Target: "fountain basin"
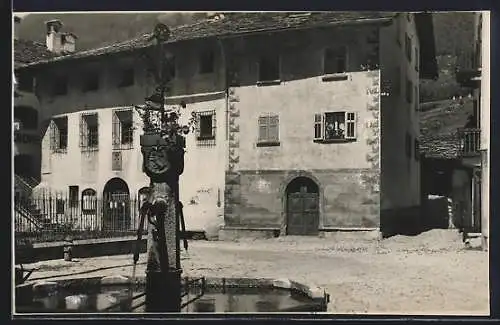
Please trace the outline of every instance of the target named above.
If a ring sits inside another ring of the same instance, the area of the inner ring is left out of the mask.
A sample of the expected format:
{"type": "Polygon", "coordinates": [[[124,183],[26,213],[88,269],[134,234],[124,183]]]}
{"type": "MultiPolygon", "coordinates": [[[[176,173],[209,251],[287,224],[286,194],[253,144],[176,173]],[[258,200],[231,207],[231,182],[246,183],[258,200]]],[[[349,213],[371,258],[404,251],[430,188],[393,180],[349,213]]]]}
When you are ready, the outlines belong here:
{"type": "MultiPolygon", "coordinates": [[[[256,312],[324,312],[330,297],[321,288],[308,286],[288,279],[218,278],[204,278],[204,293],[200,298],[201,288],[193,279],[183,278],[184,295],[181,302],[193,301],[182,308],[181,313],[256,312]]],[[[58,280],[52,280],[48,282],[34,282],[22,285],[16,287],[16,313],[42,314],[47,313],[112,313],[121,312],[144,313],[144,293],[145,277],[138,277],[133,285],[128,277],[118,275],[110,277],[81,278],[58,280]]]]}

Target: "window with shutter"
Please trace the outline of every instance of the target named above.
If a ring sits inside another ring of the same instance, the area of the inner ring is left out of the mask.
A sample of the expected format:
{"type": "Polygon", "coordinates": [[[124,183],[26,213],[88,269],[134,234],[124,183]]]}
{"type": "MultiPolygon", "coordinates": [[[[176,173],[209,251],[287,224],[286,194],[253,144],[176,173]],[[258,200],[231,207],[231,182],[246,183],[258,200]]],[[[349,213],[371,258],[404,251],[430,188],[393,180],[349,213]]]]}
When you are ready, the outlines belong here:
{"type": "Polygon", "coordinates": [[[258,135],[258,141],[257,146],[275,146],[279,145],[279,115],[268,113],[263,115],[259,116],[258,121],[259,134],[258,135]]]}
{"type": "Polygon", "coordinates": [[[314,119],[314,142],[319,142],[324,143],[344,141],[352,141],[357,139],[357,122],[356,113],[354,112],[339,111],[339,112],[316,113],[314,119]]]}
{"type": "Polygon", "coordinates": [[[98,127],[98,113],[86,113],[80,115],[80,146],[82,151],[94,151],[98,149],[99,140],[98,127]]]}
{"type": "Polygon", "coordinates": [[[51,152],[65,153],[67,151],[68,135],[68,121],[67,116],[61,116],[63,117],[54,118],[50,125],[50,132],[51,138],[50,142],[51,152]]]}
{"type": "Polygon", "coordinates": [[[314,138],[315,140],[319,140],[323,139],[323,123],[324,123],[323,119],[324,115],[322,114],[315,114],[314,121],[314,138]]]}
{"type": "Polygon", "coordinates": [[[113,112],[112,132],[113,150],[127,150],[133,148],[133,113],[131,109],[118,109],[113,112]]]}

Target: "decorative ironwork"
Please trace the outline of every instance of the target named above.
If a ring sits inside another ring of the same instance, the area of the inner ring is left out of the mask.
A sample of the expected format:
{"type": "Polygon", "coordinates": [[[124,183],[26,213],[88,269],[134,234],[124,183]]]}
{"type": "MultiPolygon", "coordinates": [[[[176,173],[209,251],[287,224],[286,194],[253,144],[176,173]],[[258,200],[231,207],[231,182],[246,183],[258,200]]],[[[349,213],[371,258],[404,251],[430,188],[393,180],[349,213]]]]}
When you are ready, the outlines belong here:
{"type": "Polygon", "coordinates": [[[98,113],[85,113],[80,115],[80,146],[83,151],[90,151],[97,150],[99,145],[98,118],[98,113]]]}

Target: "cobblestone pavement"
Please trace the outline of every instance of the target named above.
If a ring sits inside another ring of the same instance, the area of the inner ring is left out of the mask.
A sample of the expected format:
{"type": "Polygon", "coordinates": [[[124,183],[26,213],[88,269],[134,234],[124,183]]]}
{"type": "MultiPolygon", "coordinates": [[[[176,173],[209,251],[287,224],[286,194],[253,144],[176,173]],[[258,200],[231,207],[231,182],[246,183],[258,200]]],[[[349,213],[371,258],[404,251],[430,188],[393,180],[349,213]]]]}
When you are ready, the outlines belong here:
{"type": "MultiPolygon", "coordinates": [[[[414,237],[395,237],[378,242],[360,240],[346,236],[330,238],[286,237],[264,240],[244,240],[237,242],[190,241],[189,251],[182,253],[183,276],[227,277],[287,278],[307,284],[324,287],[332,298],[327,311],[334,313],[436,314],[443,315],[485,315],[489,314],[488,253],[473,249],[465,250],[456,231],[444,230],[436,230],[414,237]]],[[[87,277],[120,274],[129,276],[132,272],[132,257],[127,255],[80,259],[71,263],[62,260],[44,261],[32,265],[41,268],[31,276],[33,280],[49,277],[56,279],[68,277],[87,277]],[[91,274],[86,271],[97,270],[91,274]]],[[[145,254],[141,255],[136,274],[145,274],[145,254]]]]}

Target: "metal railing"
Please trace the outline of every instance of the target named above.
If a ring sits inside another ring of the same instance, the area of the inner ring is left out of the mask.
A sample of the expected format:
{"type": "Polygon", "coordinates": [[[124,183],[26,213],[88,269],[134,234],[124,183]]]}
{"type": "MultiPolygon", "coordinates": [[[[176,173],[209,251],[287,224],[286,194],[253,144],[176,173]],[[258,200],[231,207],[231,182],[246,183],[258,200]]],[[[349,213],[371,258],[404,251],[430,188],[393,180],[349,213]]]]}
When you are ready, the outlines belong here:
{"type": "Polygon", "coordinates": [[[15,187],[22,192],[22,196],[26,197],[31,196],[32,191],[35,186],[39,183],[34,179],[30,177],[22,176],[15,174],[14,177],[15,187]]]}
{"type": "MultiPolygon", "coordinates": [[[[139,209],[141,202],[137,200],[122,200],[118,201],[98,199],[74,200],[66,198],[49,197],[37,199],[19,199],[15,201],[14,218],[16,239],[21,238],[27,239],[32,242],[61,241],[70,236],[73,240],[84,239],[108,238],[128,236],[135,236],[139,227],[140,218],[139,209]]],[[[146,234],[147,223],[145,223],[143,229],[146,234]]]]}
{"type": "Polygon", "coordinates": [[[476,128],[462,128],[458,130],[458,134],[460,142],[460,156],[467,157],[479,155],[480,151],[480,129],[476,128]]]}

